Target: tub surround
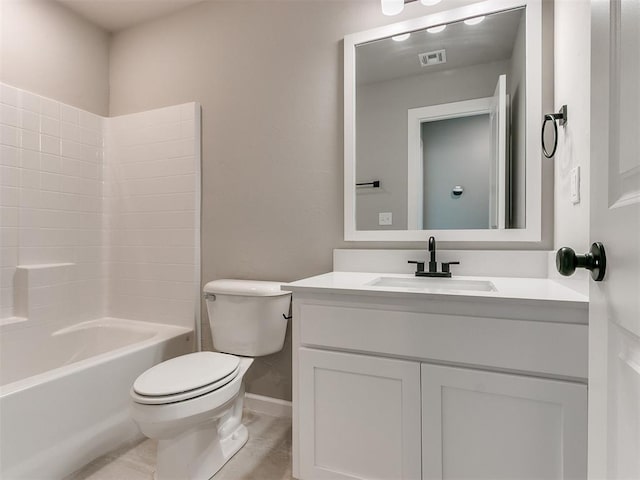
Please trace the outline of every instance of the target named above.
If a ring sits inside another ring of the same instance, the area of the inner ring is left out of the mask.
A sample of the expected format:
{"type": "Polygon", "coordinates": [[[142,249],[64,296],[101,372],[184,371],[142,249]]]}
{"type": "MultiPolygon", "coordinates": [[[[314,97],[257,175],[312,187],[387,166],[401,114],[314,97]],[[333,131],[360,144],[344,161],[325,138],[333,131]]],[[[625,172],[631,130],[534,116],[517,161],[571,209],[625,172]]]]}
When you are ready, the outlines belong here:
{"type": "MultiPolygon", "coordinates": [[[[66,313],[66,319],[71,323],[104,316],[104,304],[99,300],[105,290],[102,212],[103,117],[5,84],[0,84],[0,178],[0,211],[2,215],[0,226],[2,253],[0,260],[0,320],[15,317],[17,292],[13,290],[17,266],[45,265],[71,263],[76,264],[65,282],[75,294],[74,309],[66,313]]],[[[34,319],[56,308],[51,299],[43,295],[31,311],[34,319]]]]}
{"type": "Polygon", "coordinates": [[[108,295],[106,301],[107,313],[111,316],[191,327],[195,324],[198,331],[200,322],[200,171],[200,106],[195,102],[109,118],[106,124],[104,214],[108,268],[108,295]]]}
{"type": "Polygon", "coordinates": [[[15,302],[14,315],[0,320],[0,326],[35,319],[40,321],[53,320],[60,317],[62,313],[71,309],[73,294],[73,288],[69,281],[72,276],[71,269],[76,265],[72,263],[60,263],[56,264],[28,265],[18,265],[15,270],[15,279],[14,283],[15,293],[15,302]]]}
{"type": "Polygon", "coordinates": [[[282,288],[293,292],[293,471],[296,478],[434,478],[454,477],[515,478],[586,478],[588,319],[588,297],[547,277],[547,252],[438,252],[438,261],[464,260],[466,276],[454,274],[451,280],[490,281],[494,289],[474,291],[443,287],[449,279],[438,279],[438,289],[388,285],[416,280],[412,273],[404,273],[407,259],[424,260],[425,251],[393,251],[376,260],[373,252],[334,252],[337,268],[343,269],[367,264],[367,272],[336,271],[286,284],[282,288]],[[494,275],[511,267],[521,275],[529,271],[533,276],[510,277],[494,275]],[[479,271],[495,273],[489,276],[476,275],[479,271]],[[382,277],[387,285],[376,285],[382,277]]]}
{"type": "Polygon", "coordinates": [[[158,362],[192,351],[198,345],[200,281],[200,106],[190,103],[112,118],[106,118],[0,83],[0,334],[3,355],[0,376],[5,384],[0,387],[0,431],[1,476],[11,478],[60,478],[139,434],[128,412],[129,389],[138,375],[158,362]]]}
{"type": "Polygon", "coordinates": [[[104,117],[4,84],[0,84],[0,214],[0,244],[2,248],[0,278],[0,323],[9,323],[26,318],[25,310],[29,310],[29,322],[64,320],[68,325],[106,316],[180,325],[190,328],[199,323],[200,235],[200,106],[191,103],[110,118],[104,117]]]}

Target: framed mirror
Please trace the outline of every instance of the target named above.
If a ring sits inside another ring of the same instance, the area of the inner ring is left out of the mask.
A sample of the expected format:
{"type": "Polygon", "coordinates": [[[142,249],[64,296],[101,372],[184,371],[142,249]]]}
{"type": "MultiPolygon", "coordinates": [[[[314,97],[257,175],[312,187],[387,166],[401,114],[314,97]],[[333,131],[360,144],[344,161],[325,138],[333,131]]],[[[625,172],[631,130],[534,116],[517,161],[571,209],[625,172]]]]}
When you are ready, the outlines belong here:
{"type": "Polygon", "coordinates": [[[542,116],[542,41],[541,4],[539,0],[489,0],[483,2],[350,35],[344,39],[345,83],[345,186],[345,240],[364,241],[423,241],[429,234],[445,241],[476,242],[535,242],[541,240],[541,150],[538,130],[542,116]]]}

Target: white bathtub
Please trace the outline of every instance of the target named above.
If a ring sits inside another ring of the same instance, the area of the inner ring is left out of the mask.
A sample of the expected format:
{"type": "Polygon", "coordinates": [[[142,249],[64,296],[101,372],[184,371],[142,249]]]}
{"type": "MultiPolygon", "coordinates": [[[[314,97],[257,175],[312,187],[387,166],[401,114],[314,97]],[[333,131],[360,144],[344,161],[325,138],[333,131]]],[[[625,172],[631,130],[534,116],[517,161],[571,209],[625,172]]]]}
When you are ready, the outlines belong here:
{"type": "Polygon", "coordinates": [[[50,325],[21,328],[14,326],[0,330],[0,479],[54,479],[64,477],[92,460],[125,443],[142,437],[134,422],[128,417],[129,388],[140,373],[161,361],[193,351],[193,331],[187,328],[110,318],[104,318],[83,323],[57,331],[50,325]]]}

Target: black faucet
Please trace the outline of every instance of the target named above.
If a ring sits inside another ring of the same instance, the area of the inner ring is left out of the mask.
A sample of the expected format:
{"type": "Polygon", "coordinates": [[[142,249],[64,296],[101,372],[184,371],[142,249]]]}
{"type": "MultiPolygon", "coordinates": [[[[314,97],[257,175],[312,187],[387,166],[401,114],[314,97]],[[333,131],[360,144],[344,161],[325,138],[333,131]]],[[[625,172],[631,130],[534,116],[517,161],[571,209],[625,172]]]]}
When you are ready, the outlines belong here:
{"type": "Polygon", "coordinates": [[[425,262],[415,261],[408,261],[408,263],[414,263],[417,265],[416,269],[415,276],[434,277],[442,277],[451,278],[450,265],[456,265],[460,263],[459,261],[449,262],[442,262],[442,272],[438,272],[436,257],[436,244],[435,237],[430,236],[428,240],[428,250],[429,254],[428,271],[424,270],[425,262]]]}
{"type": "Polygon", "coordinates": [[[437,273],[436,248],[436,242],[434,236],[430,236],[428,240],[428,251],[430,256],[430,260],[428,264],[428,273],[437,273]]]}

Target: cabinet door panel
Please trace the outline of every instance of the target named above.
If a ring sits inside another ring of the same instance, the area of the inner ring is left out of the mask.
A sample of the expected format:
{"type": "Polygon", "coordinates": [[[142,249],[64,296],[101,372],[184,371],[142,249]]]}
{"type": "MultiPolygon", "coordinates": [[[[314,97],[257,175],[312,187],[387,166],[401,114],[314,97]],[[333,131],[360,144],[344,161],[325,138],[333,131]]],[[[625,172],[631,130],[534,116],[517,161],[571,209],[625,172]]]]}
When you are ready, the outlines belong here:
{"type": "Polygon", "coordinates": [[[301,348],[299,354],[300,400],[300,473],[302,479],[417,479],[421,478],[420,417],[420,363],[366,356],[323,351],[301,348]]]}
{"type": "Polygon", "coordinates": [[[586,385],[505,374],[422,364],[423,479],[586,479],[587,425],[586,385]]]}

